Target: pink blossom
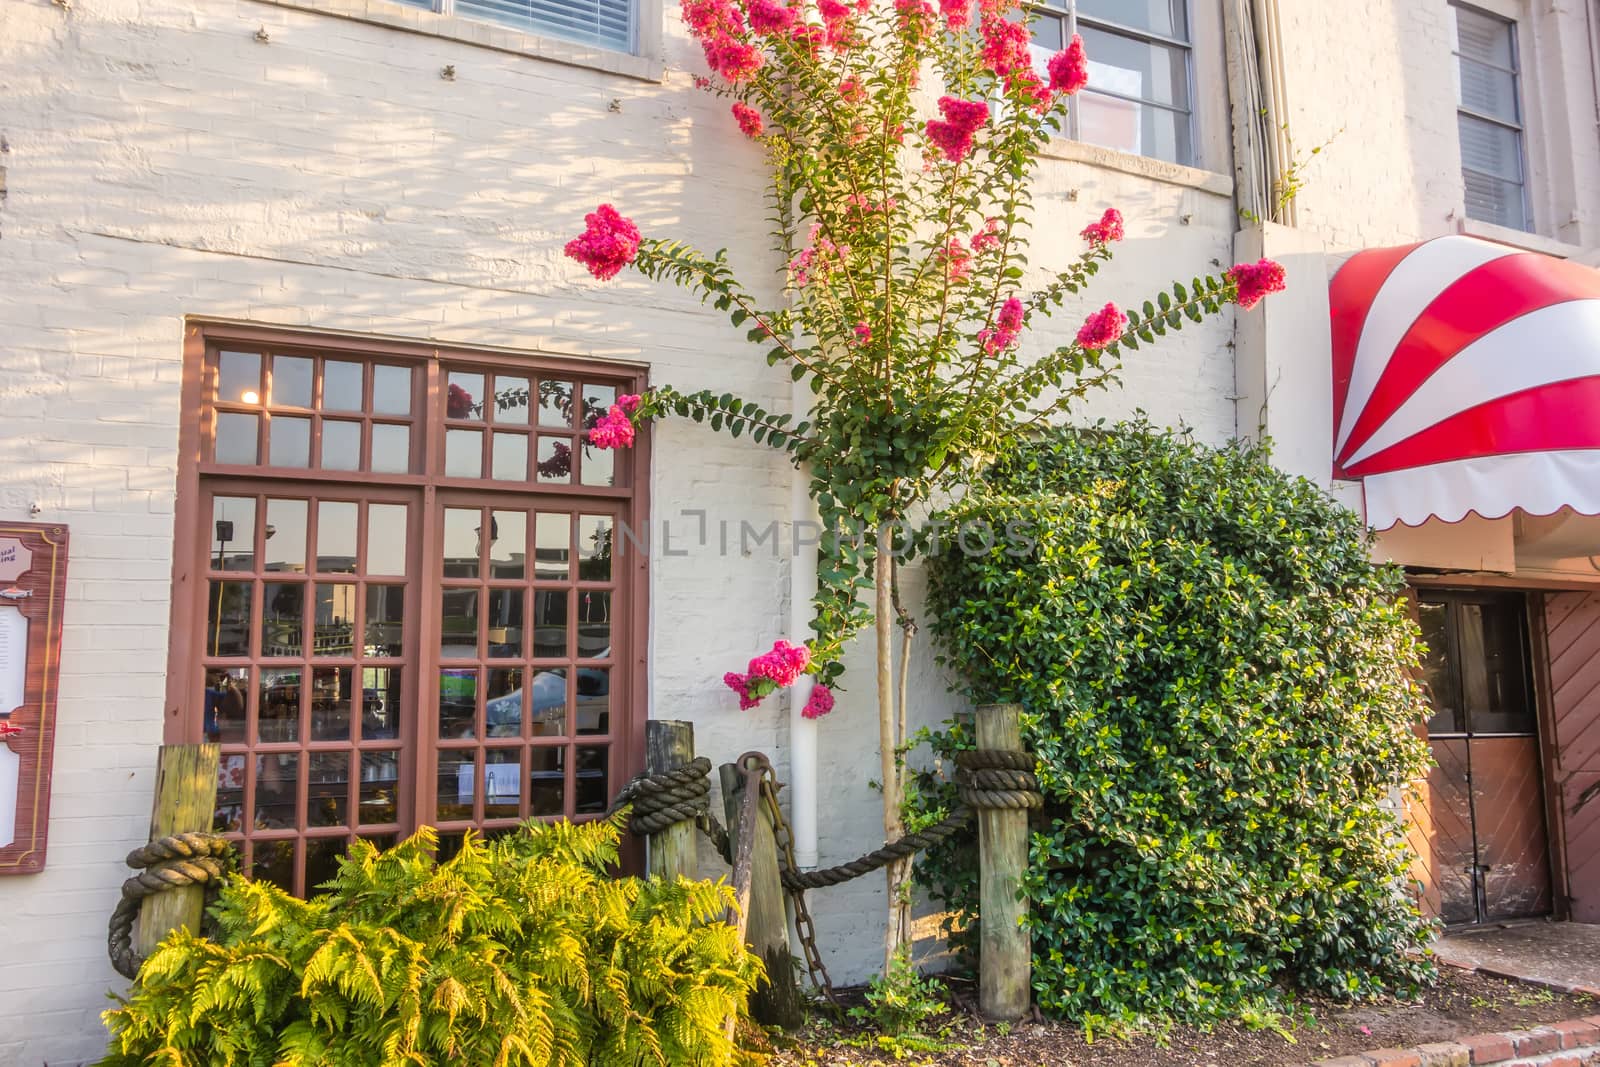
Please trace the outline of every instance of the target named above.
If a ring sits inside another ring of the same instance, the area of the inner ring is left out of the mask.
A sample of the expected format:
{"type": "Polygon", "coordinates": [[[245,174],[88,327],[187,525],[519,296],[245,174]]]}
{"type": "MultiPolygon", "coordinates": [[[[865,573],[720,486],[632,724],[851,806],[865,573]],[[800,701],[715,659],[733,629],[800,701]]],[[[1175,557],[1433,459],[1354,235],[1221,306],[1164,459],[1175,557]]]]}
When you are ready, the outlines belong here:
{"type": "Polygon", "coordinates": [[[733,672],[727,672],[724,676],[724,683],[739,696],[741,710],[749,710],[758,706],[763,698],[771,691],[770,685],[759,684],[766,680],[760,680],[733,672]]]}
{"type": "Polygon", "coordinates": [[[682,17],[694,36],[705,44],[718,37],[743,35],[746,28],[743,14],[728,0],[681,0],[682,17]]]}
{"type": "Polygon", "coordinates": [[[592,446],[602,449],[611,449],[631,446],[635,438],[635,429],[628,415],[619,404],[613,404],[588,433],[588,441],[592,446]]]}
{"type": "Polygon", "coordinates": [[[831,689],[824,685],[817,685],[812,690],[809,698],[801,713],[803,718],[812,719],[817,719],[831,712],[835,705],[835,698],[831,689]]]}
{"type": "Polygon", "coordinates": [[[1002,240],[1000,232],[1000,220],[996,218],[988,218],[981,229],[972,235],[970,241],[971,249],[975,255],[983,255],[1000,247],[1002,240]]]}
{"type": "Polygon", "coordinates": [[[695,88],[701,90],[708,90],[712,87],[712,83],[710,79],[704,76],[698,75],[692,76],[692,83],[695,88]]]}
{"type": "Polygon", "coordinates": [[[753,0],[748,7],[748,16],[750,25],[755,32],[764,36],[770,36],[787,33],[793,25],[798,15],[792,8],[771,0],[753,0]]]}
{"type": "Polygon", "coordinates": [[[817,10],[824,22],[826,44],[837,49],[850,43],[853,36],[853,26],[849,19],[853,9],[839,0],[818,0],[817,10]]]}
{"type": "Polygon", "coordinates": [[[840,82],[838,89],[840,96],[845,100],[851,103],[860,103],[866,96],[866,92],[857,79],[853,78],[848,78],[840,82]]]}
{"type": "Polygon", "coordinates": [[[755,109],[741,102],[737,102],[732,105],[732,112],[741,131],[749,138],[757,138],[762,134],[764,126],[761,114],[755,109]]]}
{"type": "Polygon", "coordinates": [[[971,17],[971,0],[940,0],[939,5],[940,11],[951,31],[959,31],[967,26],[971,17]]]}
{"type": "Polygon", "coordinates": [[[617,399],[617,406],[630,415],[637,411],[643,399],[638,394],[624,394],[617,399]]]}
{"type": "Polygon", "coordinates": [[[865,345],[871,342],[873,332],[871,326],[866,321],[862,320],[857,322],[853,331],[856,338],[855,344],[860,345],[865,345]]]}
{"type": "Polygon", "coordinates": [[[938,105],[945,120],[929,120],[926,126],[926,133],[930,141],[952,162],[960,162],[971,152],[976,131],[985,125],[989,117],[989,107],[984,101],[967,101],[948,96],[939,98],[938,105]]]}
{"type": "Polygon", "coordinates": [[[730,82],[736,83],[749,77],[763,65],[763,57],[757,48],[725,34],[720,34],[703,42],[703,48],[708,64],[712,70],[730,82]]]}
{"type": "Polygon", "coordinates": [[[1067,48],[1051,57],[1047,65],[1051,90],[1069,95],[1077,93],[1087,85],[1089,78],[1087,59],[1081,35],[1074,34],[1067,48]]]}
{"type": "Polygon", "coordinates": [[[565,245],[566,255],[584,264],[596,278],[604,280],[614,277],[624,266],[633,262],[636,257],[640,241],[640,232],[632,221],[622,216],[610,204],[600,204],[596,210],[585,215],[586,231],[565,245]]]}
{"type": "Polygon", "coordinates": [[[1081,232],[1081,236],[1093,246],[1102,248],[1111,243],[1121,241],[1124,237],[1124,225],[1123,218],[1117,209],[1111,208],[1106,210],[1100,220],[1085,227],[1081,232]]]}
{"type": "Polygon", "coordinates": [[[846,203],[852,213],[863,215],[869,215],[884,212],[892,212],[898,205],[898,198],[890,197],[883,201],[875,200],[860,194],[850,194],[846,199],[846,203]]]}
{"type": "Polygon", "coordinates": [[[1019,298],[1011,297],[1004,304],[997,315],[993,326],[987,327],[979,332],[978,338],[986,353],[995,355],[1013,345],[1020,333],[1025,319],[1025,309],[1019,298]]]}
{"type": "Polygon", "coordinates": [[[1091,351],[1104,349],[1119,339],[1128,323],[1127,316],[1118,309],[1114,303],[1107,303],[1101,310],[1090,315],[1077,333],[1077,342],[1081,348],[1091,351]]]}
{"type": "Polygon", "coordinates": [[[448,386],[447,395],[447,418],[462,419],[471,417],[474,401],[472,396],[460,385],[452,383],[448,386]]]}
{"type": "Polygon", "coordinates": [[[1225,272],[1225,277],[1237,286],[1236,302],[1242,309],[1249,310],[1269,294],[1282,291],[1286,288],[1285,271],[1282,265],[1269,259],[1262,259],[1252,264],[1237,264],[1225,272]]]}
{"type": "Polygon", "coordinates": [[[973,256],[963,244],[959,237],[951,237],[940,253],[945,265],[947,276],[950,283],[957,284],[963,281],[970,275],[973,256]]]}
{"type": "Polygon", "coordinates": [[[929,0],[895,0],[894,4],[899,28],[903,34],[914,43],[919,43],[924,40],[933,26],[935,18],[935,11],[929,0]]]}
{"type": "Polygon", "coordinates": [[[792,685],[805,671],[810,662],[810,649],[804,645],[793,645],[781,639],[776,642],[771,650],[751,660],[748,666],[749,677],[753,679],[766,679],[781,687],[792,685]]]}
{"type": "Polygon", "coordinates": [[[980,34],[983,39],[982,60],[986,68],[1001,78],[1009,90],[1014,85],[1020,72],[1032,73],[1029,31],[1023,23],[996,15],[983,17],[980,22],[980,34]]]}

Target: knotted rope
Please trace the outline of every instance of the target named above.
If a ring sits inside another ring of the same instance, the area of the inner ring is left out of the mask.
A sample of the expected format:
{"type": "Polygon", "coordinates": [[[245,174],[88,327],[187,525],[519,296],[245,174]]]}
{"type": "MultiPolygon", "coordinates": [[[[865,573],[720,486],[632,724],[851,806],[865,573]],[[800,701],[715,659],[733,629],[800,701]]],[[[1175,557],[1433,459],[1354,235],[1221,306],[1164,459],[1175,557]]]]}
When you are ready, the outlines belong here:
{"type": "Polygon", "coordinates": [[[232,845],[220,835],[207,832],[190,832],[163,837],[129,853],[125,863],[139,872],[122,883],[120,899],[110,919],[108,931],[108,954],[116,971],[128,979],[135,979],[143,959],[132,948],[132,934],[144,899],[160,892],[191,885],[204,885],[209,899],[220,886],[220,880],[232,866],[232,845]]]}
{"type": "Polygon", "coordinates": [[[957,780],[962,802],[972,808],[1039,810],[1044,805],[1034,770],[1037,761],[1031,753],[996,750],[966,750],[955,753],[954,758],[960,771],[957,780]]]}
{"type": "Polygon", "coordinates": [[[629,831],[638,837],[661,831],[681,822],[694,822],[709,838],[726,860],[730,853],[728,833],[710,812],[710,759],[697,756],[682,767],[657,774],[641,774],[629,781],[612,802],[610,810],[614,811],[632,803],[628,826],[629,831]]]}

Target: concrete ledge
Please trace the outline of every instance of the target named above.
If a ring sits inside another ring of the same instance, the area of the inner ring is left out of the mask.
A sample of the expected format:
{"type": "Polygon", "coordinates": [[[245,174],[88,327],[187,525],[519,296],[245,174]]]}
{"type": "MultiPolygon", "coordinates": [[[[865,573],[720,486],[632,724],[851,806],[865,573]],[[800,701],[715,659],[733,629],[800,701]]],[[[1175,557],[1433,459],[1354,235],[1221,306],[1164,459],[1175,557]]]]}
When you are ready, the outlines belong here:
{"type": "Polygon", "coordinates": [[[1382,1049],[1318,1061],[1312,1067],[1476,1067],[1487,1063],[1507,1067],[1600,1067],[1600,1014],[1518,1031],[1473,1035],[1455,1041],[1429,1044],[1410,1049],[1382,1049]]]}

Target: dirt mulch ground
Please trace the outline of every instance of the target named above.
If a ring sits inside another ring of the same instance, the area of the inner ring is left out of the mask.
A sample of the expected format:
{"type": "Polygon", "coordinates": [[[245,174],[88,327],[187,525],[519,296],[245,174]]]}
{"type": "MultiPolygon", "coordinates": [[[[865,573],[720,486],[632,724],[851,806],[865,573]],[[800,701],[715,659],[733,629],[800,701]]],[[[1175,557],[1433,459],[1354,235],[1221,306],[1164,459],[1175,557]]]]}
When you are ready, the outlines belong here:
{"type": "MultiPolygon", "coordinates": [[[[1091,1044],[1077,1027],[1051,1023],[1024,1023],[1008,1028],[982,1025],[969,1010],[953,1010],[928,1025],[928,1032],[943,1035],[944,1050],[913,1054],[897,1061],[891,1053],[869,1051],[870,1032],[817,1020],[773,1060],[782,1067],[846,1067],[850,1065],[902,1063],[980,1067],[1285,1067],[1376,1048],[1407,1047],[1479,1033],[1522,1028],[1600,1013],[1600,999],[1556,993],[1515,982],[1494,979],[1444,967],[1438,984],[1415,1003],[1391,1002],[1350,1007],[1317,1000],[1301,1001],[1295,1017],[1275,1020],[1286,1032],[1220,1024],[1207,1031],[1177,1026],[1165,1034],[1120,1038],[1099,1034],[1091,1044]]],[[[948,987],[956,1004],[968,1002],[971,987],[953,980],[948,987]]]]}

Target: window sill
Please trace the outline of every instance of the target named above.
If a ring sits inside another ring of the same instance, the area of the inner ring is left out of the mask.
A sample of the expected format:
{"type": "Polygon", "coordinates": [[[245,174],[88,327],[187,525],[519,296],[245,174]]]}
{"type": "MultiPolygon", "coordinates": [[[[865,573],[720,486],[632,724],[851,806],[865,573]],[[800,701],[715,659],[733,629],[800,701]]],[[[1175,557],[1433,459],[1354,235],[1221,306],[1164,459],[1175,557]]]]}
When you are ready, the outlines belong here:
{"type": "Polygon", "coordinates": [[[1080,163],[1193,189],[1220,197],[1232,198],[1234,186],[1232,178],[1226,175],[1057,137],[1051,139],[1041,155],[1049,158],[1080,163]]]}
{"type": "Polygon", "coordinates": [[[261,3],[388,27],[406,32],[449,40],[483,48],[657,83],[664,79],[664,66],[660,60],[649,56],[634,55],[516,30],[490,22],[437,13],[386,0],[256,0],[261,3]]]}
{"type": "Polygon", "coordinates": [[[1586,250],[1580,246],[1571,244],[1537,234],[1463,217],[1458,223],[1458,232],[1464,235],[1533,252],[1540,253],[1563,259],[1581,258],[1586,250]]]}

